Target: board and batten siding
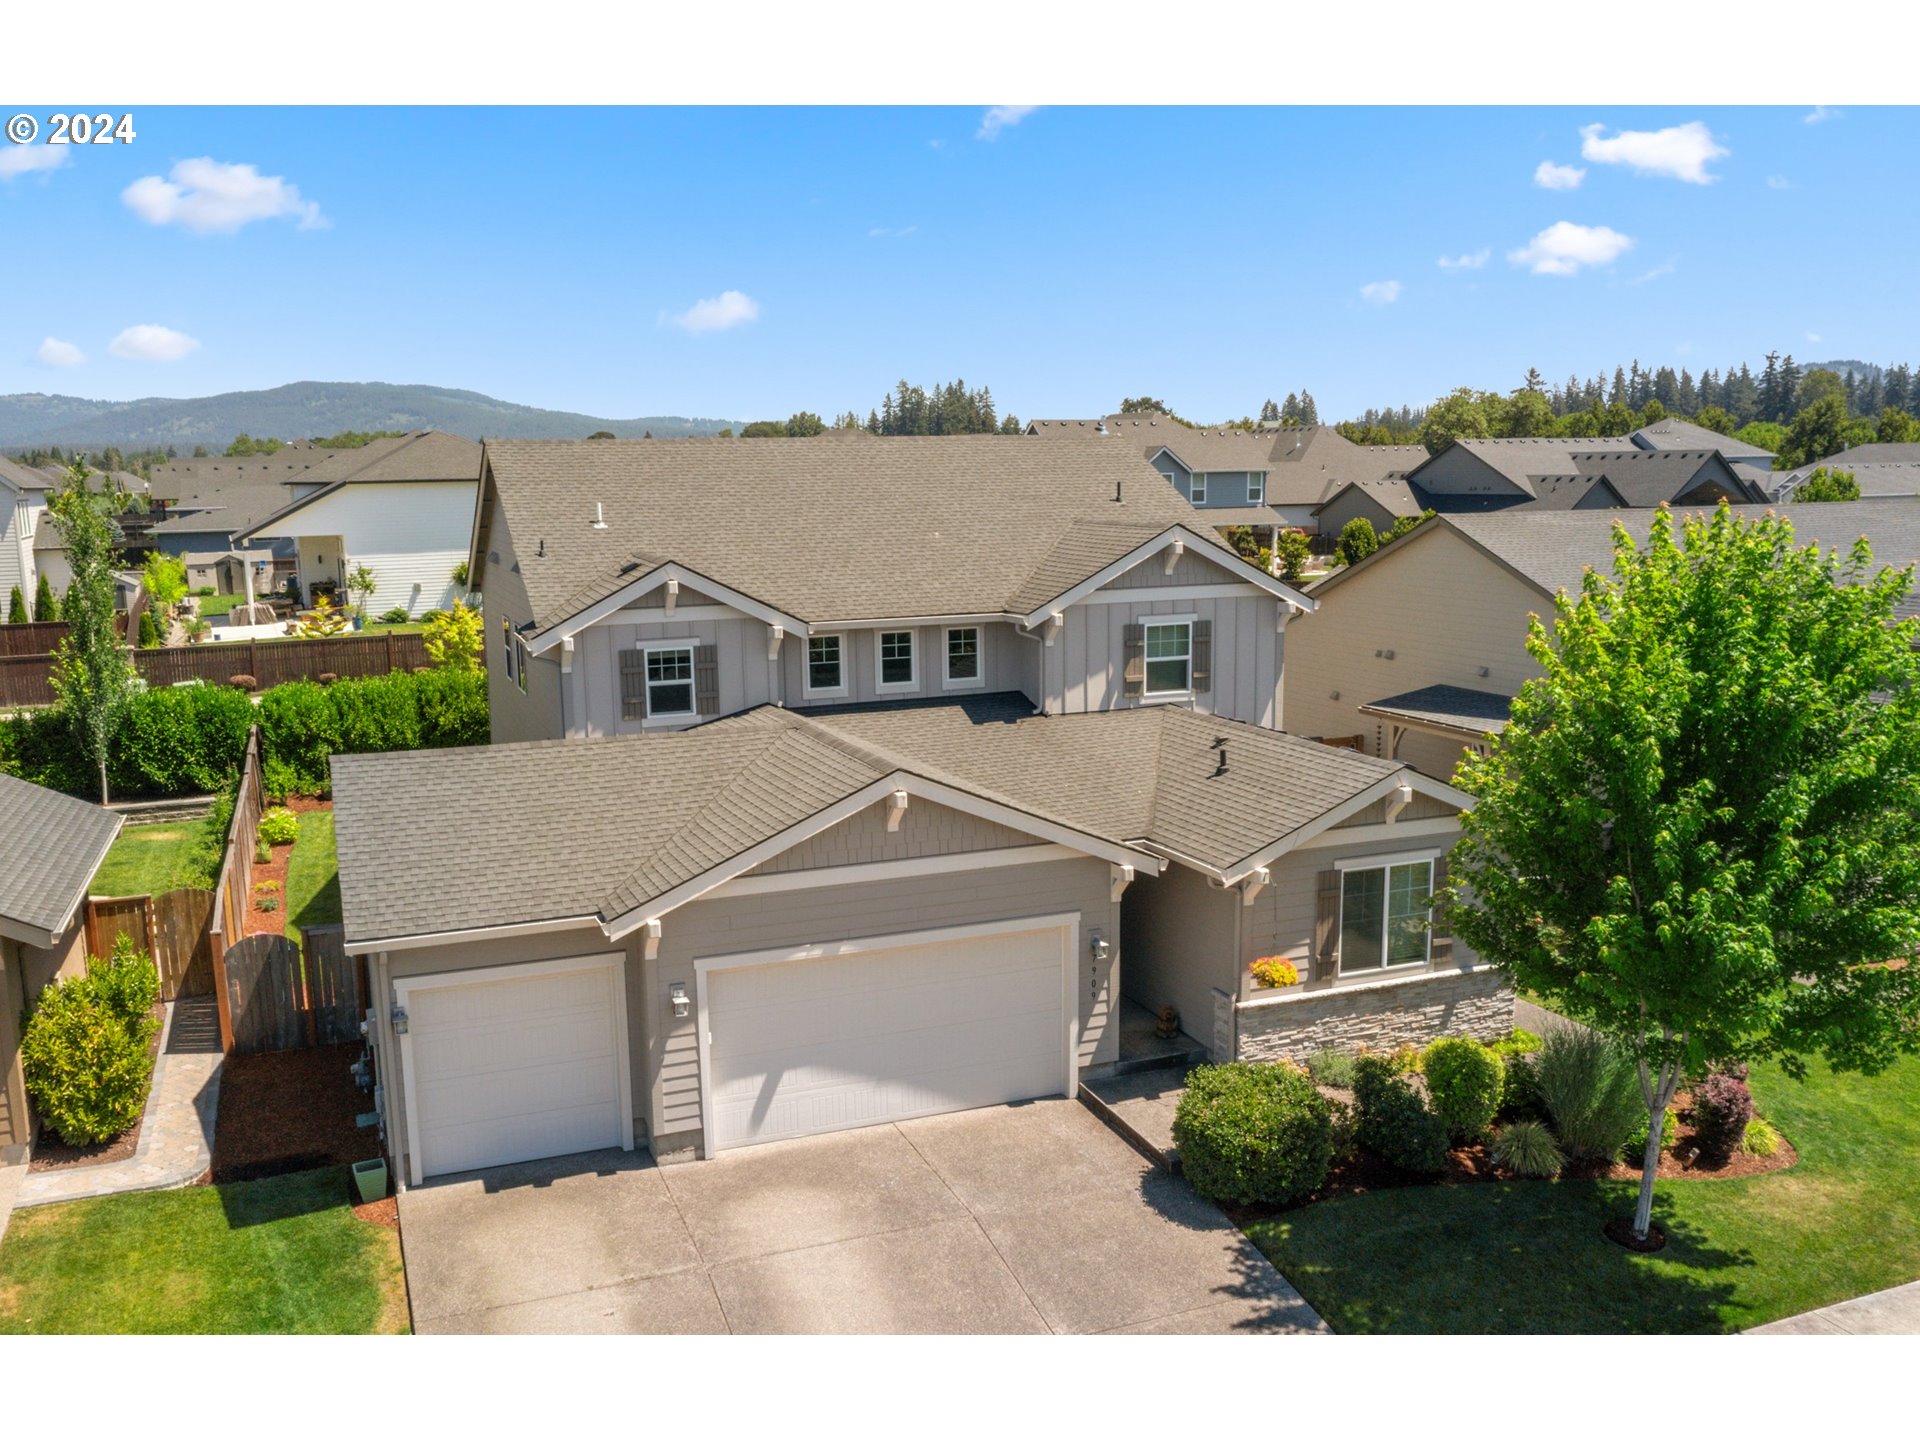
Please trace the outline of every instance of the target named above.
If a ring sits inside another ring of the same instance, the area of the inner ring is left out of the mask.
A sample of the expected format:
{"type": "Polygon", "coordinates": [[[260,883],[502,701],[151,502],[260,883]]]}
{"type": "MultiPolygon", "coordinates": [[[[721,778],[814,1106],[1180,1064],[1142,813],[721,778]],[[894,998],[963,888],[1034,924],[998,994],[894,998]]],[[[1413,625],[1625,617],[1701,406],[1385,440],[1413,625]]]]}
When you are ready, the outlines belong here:
{"type": "MultiPolygon", "coordinates": [[[[1126,963],[1122,973],[1122,994],[1156,1014],[1165,1004],[1175,1006],[1185,1033],[1203,1040],[1212,1034],[1215,988],[1237,995],[1235,958],[1242,901],[1238,890],[1214,887],[1204,875],[1184,865],[1171,864],[1158,876],[1138,876],[1123,895],[1121,936],[1126,963]]],[[[1214,1055],[1215,1061],[1232,1059],[1230,1055],[1214,1055]]]]}
{"type": "Polygon", "coordinates": [[[1162,703],[1183,703],[1196,711],[1269,727],[1277,726],[1283,639],[1277,628],[1279,601],[1259,594],[1244,597],[1084,603],[1068,608],[1054,644],[1041,650],[1049,713],[1086,713],[1162,703]],[[1158,615],[1191,615],[1211,623],[1210,689],[1182,701],[1145,700],[1125,695],[1126,628],[1158,615]]]}
{"type": "Polygon", "coordinates": [[[450,605],[463,591],[452,579],[453,568],[466,558],[478,481],[406,481],[362,485],[348,484],[291,515],[272,533],[339,539],[346,573],[363,564],[374,573],[378,586],[366,603],[369,615],[404,607],[412,617],[450,605]]]}
{"type": "Polygon", "coordinates": [[[809,642],[803,637],[787,636],[783,642],[780,664],[784,703],[793,708],[919,698],[965,699],[969,695],[1019,689],[1033,696],[1024,681],[1027,671],[1024,649],[1038,643],[1017,634],[1013,625],[998,621],[909,626],[915,633],[916,684],[912,689],[877,688],[877,629],[833,630],[816,626],[817,633],[842,636],[845,695],[810,697],[805,694],[805,668],[809,642]],[[948,686],[945,680],[947,631],[952,628],[978,628],[984,684],[948,686]]]}
{"type": "MultiPolygon", "coordinates": [[[[1431,685],[1446,684],[1511,696],[1540,671],[1524,649],[1528,615],[1551,613],[1551,601],[1442,523],[1430,520],[1359,573],[1319,595],[1320,609],[1291,621],[1287,630],[1287,688],[1281,724],[1290,733],[1311,737],[1363,735],[1368,754],[1382,755],[1386,740],[1384,723],[1358,713],[1357,706],[1431,685]]],[[[1411,733],[1404,739],[1399,757],[1428,774],[1448,779],[1464,747],[1440,736],[1411,733]]]]}
{"type": "Polygon", "coordinates": [[[655,643],[676,643],[714,647],[718,684],[718,714],[725,715],[774,701],[774,666],[766,659],[768,626],[743,615],[730,619],[665,619],[658,607],[625,608],[577,635],[572,673],[566,677],[567,733],[571,736],[598,737],[689,726],[716,717],[699,715],[680,722],[653,723],[624,717],[620,691],[620,652],[655,643]]]}
{"type": "MultiPolygon", "coordinates": [[[[1237,472],[1206,472],[1206,495],[1204,504],[1196,508],[1245,507],[1252,503],[1249,499],[1249,487],[1252,476],[1266,472],[1241,471],[1237,472]]],[[[1160,454],[1153,462],[1154,466],[1186,500],[1192,503],[1191,473],[1169,454],[1160,454]]]]}
{"type": "Polygon", "coordinates": [[[532,619],[531,603],[516,560],[515,541],[498,501],[493,501],[488,545],[481,576],[481,595],[484,624],[484,648],[492,744],[563,738],[568,734],[567,715],[563,708],[560,651],[556,648],[530,660],[526,690],[522,691],[508,673],[504,625],[523,626],[532,619]]]}
{"type": "Polygon", "coordinates": [[[1031,846],[1040,843],[1032,835],[931,801],[914,798],[901,818],[897,831],[886,827],[891,801],[881,801],[747,871],[752,876],[1031,846]]]}

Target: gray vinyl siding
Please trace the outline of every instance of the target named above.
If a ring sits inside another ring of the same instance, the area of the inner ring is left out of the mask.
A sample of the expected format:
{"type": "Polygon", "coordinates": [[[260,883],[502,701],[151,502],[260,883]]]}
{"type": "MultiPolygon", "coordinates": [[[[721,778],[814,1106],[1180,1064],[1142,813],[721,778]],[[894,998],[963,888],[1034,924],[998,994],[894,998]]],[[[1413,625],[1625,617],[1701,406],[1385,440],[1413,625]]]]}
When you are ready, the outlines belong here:
{"type": "MultiPolygon", "coordinates": [[[[1381,754],[1386,740],[1382,723],[1357,712],[1357,706],[1438,683],[1511,696],[1540,671],[1524,649],[1528,614],[1551,615],[1550,600],[1440,522],[1432,522],[1397,543],[1366,569],[1317,594],[1321,608],[1288,624],[1286,701],[1281,724],[1291,733],[1310,737],[1362,735],[1369,754],[1381,754]]],[[[1429,735],[1408,735],[1399,757],[1437,778],[1448,778],[1463,749],[1461,743],[1429,735]]]]}
{"type": "MultiPolygon", "coordinates": [[[[1456,495],[1526,495],[1518,486],[1468,449],[1455,444],[1419,468],[1417,481],[1428,493],[1456,495]]],[[[1553,463],[1549,455],[1543,454],[1538,458],[1544,467],[1553,463]]]]}
{"type": "Polygon", "coordinates": [[[560,738],[567,733],[561,693],[560,652],[557,647],[530,661],[526,692],[508,675],[503,620],[518,628],[532,619],[532,610],[522,577],[518,572],[514,543],[506,518],[497,501],[493,500],[488,550],[482,575],[482,606],[485,636],[485,655],[492,743],[502,743],[560,738]]]}
{"type": "Polygon", "coordinates": [[[1235,958],[1241,904],[1239,891],[1214,888],[1204,875],[1183,865],[1171,864],[1157,877],[1141,875],[1123,895],[1122,947],[1126,957],[1121,986],[1126,997],[1155,1012],[1169,1003],[1178,1010],[1185,1033],[1203,1040],[1212,1033],[1215,988],[1238,995],[1235,958]]]}
{"type": "Polygon", "coordinates": [[[697,1040],[698,1014],[672,1019],[668,987],[679,982],[696,994],[694,960],[790,945],[812,944],[1070,912],[1080,913],[1082,954],[1079,961],[1080,1055],[1082,1065],[1107,1063],[1118,1056],[1118,1029],[1110,1023],[1123,946],[1114,942],[1108,963],[1096,966],[1087,959],[1088,935],[1096,928],[1113,943],[1119,936],[1119,907],[1111,901],[1107,862],[1082,857],[889,881],[700,900],[664,917],[658,960],[643,963],[644,982],[637,989],[649,1011],[632,1033],[649,1037],[644,1067],[655,1077],[646,1108],[655,1138],[696,1135],[701,1126],[697,1040]]]}
{"type": "Polygon", "coordinates": [[[753,876],[1028,846],[1040,843],[1030,834],[919,798],[911,801],[896,830],[889,831],[885,822],[892,806],[885,800],[802,842],[746,873],[753,876]]]}
{"type": "MultiPolygon", "coordinates": [[[[1436,818],[1456,813],[1455,807],[1442,799],[1416,792],[1410,802],[1397,813],[1396,821],[1405,821],[1436,818]]],[[[1388,800],[1382,799],[1340,822],[1333,829],[1351,829],[1385,823],[1388,800]]]]}
{"type": "MultiPolygon", "coordinates": [[[[568,735],[593,737],[636,733],[658,727],[624,718],[620,701],[618,652],[654,642],[680,641],[714,647],[718,666],[719,713],[728,714],[777,700],[775,665],[766,659],[768,626],[750,618],[714,620],[666,620],[658,608],[638,607],[622,610],[577,635],[573,672],[568,678],[568,735]],[[638,623],[639,617],[653,616],[654,623],[638,623]]],[[[694,717],[683,724],[694,724],[713,717],[694,717]]]]}
{"type": "Polygon", "coordinates": [[[1390,530],[1396,517],[1382,504],[1363,490],[1349,489],[1332,499],[1319,511],[1315,525],[1315,533],[1329,537],[1337,537],[1344,526],[1355,518],[1365,518],[1379,531],[1390,530]]]}
{"type": "Polygon", "coordinates": [[[1277,628],[1280,601],[1263,594],[1248,597],[1078,604],[1064,612],[1062,628],[1052,644],[1041,649],[1050,713],[1083,713],[1131,707],[1148,703],[1188,703],[1194,710],[1272,728],[1278,726],[1279,690],[1284,638],[1277,628]],[[1155,615],[1190,615],[1212,622],[1211,690],[1181,702],[1145,701],[1125,696],[1125,627],[1155,615]]]}
{"type": "MultiPolygon", "coordinates": [[[[1249,499],[1249,484],[1254,474],[1266,472],[1206,472],[1205,486],[1206,498],[1201,508],[1242,507],[1258,502],[1249,499]]],[[[1153,465],[1183,497],[1192,502],[1192,474],[1170,455],[1162,454],[1153,459],[1153,465]]]]}
{"type": "Polygon", "coordinates": [[[26,504],[9,489],[0,488],[0,619],[4,619],[5,609],[12,588],[19,587],[29,606],[33,598],[32,576],[27,571],[31,563],[24,538],[26,504]]]}
{"type": "Polygon", "coordinates": [[[1243,576],[1235,575],[1190,548],[1183,551],[1170,573],[1166,570],[1164,554],[1154,554],[1098,589],[1104,591],[1247,583],[1243,576]]]}
{"type": "Polygon", "coordinates": [[[809,698],[804,687],[807,639],[795,636],[784,639],[780,664],[785,703],[793,708],[919,698],[963,698],[970,694],[1019,689],[1033,698],[1035,692],[1029,688],[1029,664],[1021,649],[1036,643],[1017,636],[1012,626],[1003,622],[979,622],[974,628],[980,629],[984,685],[948,688],[944,684],[947,628],[961,628],[944,624],[907,627],[915,631],[916,687],[910,690],[880,690],[877,685],[877,630],[857,629],[833,632],[841,635],[847,694],[809,698]]]}

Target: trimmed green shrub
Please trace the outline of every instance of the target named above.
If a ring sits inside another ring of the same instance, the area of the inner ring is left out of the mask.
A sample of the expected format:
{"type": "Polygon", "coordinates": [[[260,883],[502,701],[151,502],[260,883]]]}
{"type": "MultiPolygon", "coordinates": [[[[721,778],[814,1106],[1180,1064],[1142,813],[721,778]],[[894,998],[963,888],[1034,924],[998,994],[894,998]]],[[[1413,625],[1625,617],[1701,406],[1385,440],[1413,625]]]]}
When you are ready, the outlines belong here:
{"type": "Polygon", "coordinates": [[[1306,1196],[1323,1184],[1334,1154],[1331,1108],[1304,1071],[1287,1064],[1260,1065],[1237,1062],[1199,1067],[1189,1075],[1172,1127],[1184,1174],[1197,1192],[1210,1199],[1241,1203],[1283,1204],[1306,1196]]]}
{"type": "Polygon", "coordinates": [[[1524,1120],[1546,1120],[1547,1111],[1539,1090],[1536,1054],[1507,1052],[1500,1055],[1503,1071],[1503,1090],[1496,1118],[1505,1121],[1524,1120]]]}
{"type": "Polygon", "coordinates": [[[139,618],[137,630],[137,643],[140,648],[158,648],[161,643],[160,631],[151,608],[142,610],[139,618]]]}
{"type": "Polygon", "coordinates": [[[29,622],[29,612],[25,596],[20,587],[16,585],[11,588],[7,609],[6,622],[10,624],[24,624],[29,622]]]}
{"type": "Polygon", "coordinates": [[[1355,1065],[1356,1135],[1358,1143],[1398,1168],[1417,1173],[1436,1173],[1445,1168],[1447,1156],[1447,1134],[1445,1124],[1435,1115],[1409,1083],[1396,1074],[1390,1061],[1378,1056],[1360,1056],[1355,1065]]]}
{"type": "Polygon", "coordinates": [[[1408,1043],[1397,1047],[1385,1056],[1394,1074],[1401,1075],[1417,1073],[1421,1070],[1422,1052],[1418,1047],[1408,1043]]]}
{"type": "Polygon", "coordinates": [[[412,618],[405,607],[394,607],[378,616],[379,621],[384,624],[405,624],[412,618]]]}
{"type": "Polygon", "coordinates": [[[1698,1155],[1704,1164],[1723,1165],[1739,1146],[1753,1114],[1752,1097],[1745,1081],[1731,1074],[1715,1072],[1693,1089],[1693,1121],[1698,1155]]]}
{"type": "Polygon", "coordinates": [[[151,1080],[152,1060],[146,1051],[151,1029],[129,1028],[90,977],[78,977],[44,991],[25,1028],[20,1047],[26,1087],[41,1118],[66,1144],[78,1146],[101,1143],[123,1133],[139,1120],[151,1080]]]}
{"type": "Polygon", "coordinates": [[[1352,1090],[1354,1081],[1355,1056],[1349,1052],[1333,1049],[1327,1049],[1315,1053],[1307,1058],[1305,1064],[1309,1074],[1319,1084],[1335,1088],[1352,1090]]]}
{"type": "Polygon", "coordinates": [[[283,807],[275,807],[266,810],[261,814],[258,824],[258,833],[260,840],[269,845],[293,843],[298,834],[298,817],[294,812],[283,807]]]}
{"type": "Polygon", "coordinates": [[[1353,565],[1373,554],[1380,548],[1380,535],[1370,521],[1363,517],[1355,517],[1344,524],[1336,542],[1335,553],[1341,565],[1353,565]]]}
{"type": "Polygon", "coordinates": [[[1426,1078],[1431,1106],[1455,1139],[1470,1141],[1483,1138],[1494,1118],[1503,1094],[1505,1077],[1502,1063],[1486,1047],[1468,1036],[1437,1039],[1424,1050],[1421,1069],[1426,1078]]]}
{"type": "Polygon", "coordinates": [[[1491,1043],[1488,1047],[1493,1053],[1503,1058],[1509,1055],[1531,1054],[1536,1052],[1542,1047],[1543,1041],[1539,1035],[1520,1027],[1514,1027],[1506,1037],[1491,1043]]]}
{"type": "MultiPolygon", "coordinates": [[[[1643,1163],[1648,1134],[1648,1114],[1642,1105],[1639,1119],[1619,1153],[1623,1161],[1637,1165],[1643,1163]]],[[[1678,1122],[1674,1111],[1670,1106],[1663,1115],[1661,1135],[1661,1150],[1670,1149],[1678,1139],[1678,1122]]]]}
{"type": "Polygon", "coordinates": [[[59,604],[55,597],[48,575],[44,572],[39,575],[35,592],[33,615],[34,620],[42,622],[51,622],[59,620],[59,604]]]}
{"type": "Polygon", "coordinates": [[[1646,1114],[1633,1059],[1625,1047],[1582,1025],[1558,1025],[1549,1031],[1538,1054],[1532,1058],[1541,1098],[1563,1147],[1574,1159],[1598,1160],[1614,1158],[1646,1114]]]}
{"type": "Polygon", "coordinates": [[[1565,1159],[1548,1128],[1535,1120],[1520,1120],[1505,1126],[1496,1133],[1492,1146],[1492,1155],[1497,1164],[1515,1175],[1527,1178],[1557,1178],[1565,1159]]]}
{"type": "Polygon", "coordinates": [[[87,977],[101,999],[129,1030],[143,1041],[150,1037],[159,1022],[150,1014],[159,999],[160,979],[156,965],[150,953],[137,949],[130,936],[123,934],[116,937],[113,951],[106,958],[88,957],[87,977]]]}
{"type": "Polygon", "coordinates": [[[1780,1143],[1780,1137],[1776,1128],[1759,1115],[1754,1115],[1748,1122],[1739,1147],[1741,1152],[1768,1159],[1777,1153],[1780,1143]]]}

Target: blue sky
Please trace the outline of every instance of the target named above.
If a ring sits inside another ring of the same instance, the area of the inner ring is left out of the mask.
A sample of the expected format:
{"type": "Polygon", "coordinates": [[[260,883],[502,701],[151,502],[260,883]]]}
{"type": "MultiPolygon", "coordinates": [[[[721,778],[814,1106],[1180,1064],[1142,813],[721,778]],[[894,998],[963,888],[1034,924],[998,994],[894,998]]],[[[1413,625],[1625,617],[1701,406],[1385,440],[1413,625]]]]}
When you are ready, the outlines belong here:
{"type": "Polygon", "coordinates": [[[75,148],[58,168],[28,168],[17,146],[0,154],[0,389],[113,397],[204,394],[309,379],[420,381],[609,416],[674,413],[749,418],[872,406],[893,380],[965,377],[1023,416],[1099,414],[1127,394],[1153,392],[1195,419],[1235,417],[1305,385],[1331,419],[1375,403],[1423,403],[1457,382],[1511,388],[1534,363],[1552,380],[1629,360],[1718,367],[1777,347],[1807,357],[1920,361],[1911,261],[1920,190],[1897,180],[1920,147],[1920,111],[1698,108],[1193,110],[971,109],[652,110],[136,109],[133,145],[75,148]]]}

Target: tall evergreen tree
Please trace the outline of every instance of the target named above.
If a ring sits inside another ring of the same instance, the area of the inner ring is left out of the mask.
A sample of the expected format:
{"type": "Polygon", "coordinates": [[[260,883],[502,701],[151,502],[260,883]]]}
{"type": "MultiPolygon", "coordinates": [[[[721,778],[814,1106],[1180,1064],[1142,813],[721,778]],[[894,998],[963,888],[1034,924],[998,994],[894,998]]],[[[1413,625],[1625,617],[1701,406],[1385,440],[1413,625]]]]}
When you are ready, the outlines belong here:
{"type": "Polygon", "coordinates": [[[1272,398],[1268,398],[1263,404],[1259,416],[1261,423],[1274,423],[1280,420],[1280,408],[1272,398]]]}
{"type": "Polygon", "coordinates": [[[49,578],[43,571],[38,578],[35,592],[34,607],[34,620],[42,622],[53,622],[59,619],[59,609],[49,578]]]}

